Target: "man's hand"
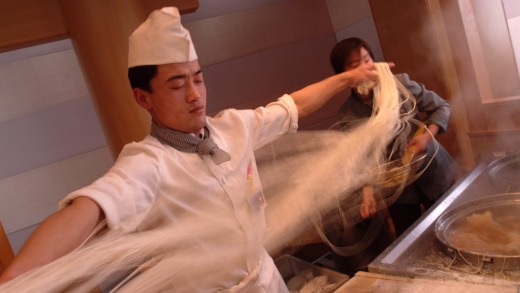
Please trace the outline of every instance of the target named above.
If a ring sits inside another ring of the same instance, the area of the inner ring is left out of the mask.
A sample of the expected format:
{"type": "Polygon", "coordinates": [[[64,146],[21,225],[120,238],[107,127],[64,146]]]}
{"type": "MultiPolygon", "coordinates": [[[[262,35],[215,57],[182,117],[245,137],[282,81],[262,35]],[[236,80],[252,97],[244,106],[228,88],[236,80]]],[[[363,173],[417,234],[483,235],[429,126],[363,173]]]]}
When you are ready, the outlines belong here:
{"type": "Polygon", "coordinates": [[[366,219],[375,215],[376,211],[376,203],[374,194],[374,190],[372,186],[364,186],[362,190],[363,196],[363,200],[360,209],[360,213],[363,219],[366,219]]]}
{"type": "Polygon", "coordinates": [[[424,133],[419,135],[418,135],[413,138],[408,142],[407,147],[408,148],[412,147],[413,146],[415,148],[414,151],[415,154],[424,152],[425,151],[428,144],[431,139],[431,137],[430,133],[424,133]]]}
{"type": "Polygon", "coordinates": [[[431,124],[429,125],[428,126],[428,131],[427,131],[422,127],[419,128],[414,135],[412,139],[408,142],[407,147],[407,148],[414,147],[414,152],[415,154],[425,152],[428,144],[432,139],[438,132],[440,127],[435,124],[431,124]]]}

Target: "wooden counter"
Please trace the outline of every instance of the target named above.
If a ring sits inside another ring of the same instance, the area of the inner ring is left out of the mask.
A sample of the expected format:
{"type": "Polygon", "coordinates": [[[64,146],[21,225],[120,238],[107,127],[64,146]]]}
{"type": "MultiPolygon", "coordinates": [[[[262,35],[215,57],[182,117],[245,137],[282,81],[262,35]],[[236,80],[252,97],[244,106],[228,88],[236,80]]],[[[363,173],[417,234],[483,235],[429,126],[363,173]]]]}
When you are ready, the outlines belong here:
{"type": "Polygon", "coordinates": [[[493,285],[473,283],[450,280],[434,280],[422,278],[414,278],[400,277],[360,271],[337,290],[336,293],[350,293],[373,292],[411,292],[415,293],[430,292],[485,293],[493,292],[494,293],[515,293],[519,292],[519,285],[493,285]]]}

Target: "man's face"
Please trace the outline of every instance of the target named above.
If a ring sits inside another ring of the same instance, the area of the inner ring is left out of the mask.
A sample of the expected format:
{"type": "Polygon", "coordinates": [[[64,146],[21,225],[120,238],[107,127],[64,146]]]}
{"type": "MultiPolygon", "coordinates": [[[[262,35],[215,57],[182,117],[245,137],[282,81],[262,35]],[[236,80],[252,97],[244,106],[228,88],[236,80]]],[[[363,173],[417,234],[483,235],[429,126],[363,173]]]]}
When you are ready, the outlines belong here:
{"type": "Polygon", "coordinates": [[[346,60],[344,70],[347,71],[357,68],[358,66],[365,65],[369,65],[374,64],[374,62],[369,53],[364,47],[361,47],[359,51],[353,51],[350,55],[348,59],[346,60]]]}
{"type": "MultiPolygon", "coordinates": [[[[370,65],[374,64],[374,62],[368,51],[362,46],[359,51],[353,51],[350,55],[345,64],[344,70],[347,71],[354,69],[362,65],[370,65]]],[[[372,99],[372,89],[367,93],[363,94],[359,92],[356,87],[355,92],[361,97],[363,101],[368,102],[372,99]]]]}
{"type": "Polygon", "coordinates": [[[136,98],[141,106],[149,111],[153,119],[159,126],[169,128],[188,133],[199,133],[206,123],[206,90],[199,62],[196,60],[191,62],[159,65],[157,74],[150,82],[152,93],[141,92],[146,95],[146,103],[140,102],[138,96],[136,98]]]}

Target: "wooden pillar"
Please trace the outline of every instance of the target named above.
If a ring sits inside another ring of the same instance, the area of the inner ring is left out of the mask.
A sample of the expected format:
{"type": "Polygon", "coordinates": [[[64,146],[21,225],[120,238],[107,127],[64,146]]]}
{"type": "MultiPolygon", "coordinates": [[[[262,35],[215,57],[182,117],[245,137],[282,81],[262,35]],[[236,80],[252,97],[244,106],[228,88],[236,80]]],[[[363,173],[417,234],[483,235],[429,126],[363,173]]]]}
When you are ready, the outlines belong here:
{"type": "Polygon", "coordinates": [[[181,13],[195,11],[198,6],[198,1],[174,1],[116,0],[112,1],[100,0],[79,1],[73,0],[59,0],[73,45],[96,108],[110,148],[113,156],[117,156],[125,144],[140,140],[149,133],[150,125],[150,119],[148,113],[139,107],[133,99],[132,93],[127,76],[128,37],[139,24],[144,21],[151,11],[166,6],[178,6],[181,13]]]}
{"type": "Polygon", "coordinates": [[[446,34],[439,26],[431,6],[438,2],[437,0],[420,1],[414,0],[369,0],[372,13],[382,48],[386,61],[395,62],[396,66],[392,71],[396,73],[408,73],[411,79],[425,84],[427,88],[434,91],[442,97],[450,102],[452,109],[447,133],[437,137],[450,154],[457,160],[463,169],[469,169],[474,163],[471,147],[466,138],[465,127],[461,126],[466,116],[462,107],[459,107],[460,101],[459,93],[454,86],[452,65],[453,61],[448,56],[450,52],[446,52],[444,42],[441,38],[446,34]]]}
{"type": "Polygon", "coordinates": [[[4,271],[14,258],[14,253],[12,249],[4,229],[0,221],[0,274],[4,271]]]}

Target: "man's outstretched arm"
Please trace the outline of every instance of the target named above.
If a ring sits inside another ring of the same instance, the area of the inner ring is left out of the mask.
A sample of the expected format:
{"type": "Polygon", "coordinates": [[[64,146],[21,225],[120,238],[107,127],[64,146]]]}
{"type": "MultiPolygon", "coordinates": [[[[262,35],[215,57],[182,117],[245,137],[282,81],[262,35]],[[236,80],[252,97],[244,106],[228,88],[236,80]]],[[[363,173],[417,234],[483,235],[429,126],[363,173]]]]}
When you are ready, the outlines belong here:
{"type": "Polygon", "coordinates": [[[13,261],[7,268],[0,277],[0,283],[6,282],[32,269],[49,263],[72,251],[82,244],[104,218],[104,214],[98,205],[93,201],[86,197],[78,197],[67,207],[53,214],[43,221],[28,239],[18,254],[13,261]]]}

